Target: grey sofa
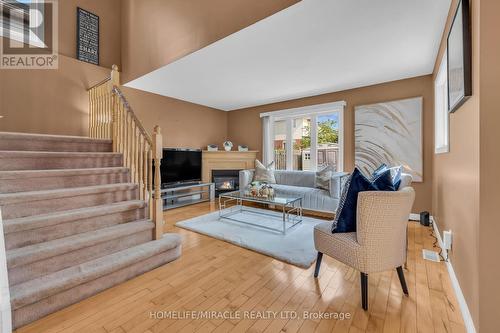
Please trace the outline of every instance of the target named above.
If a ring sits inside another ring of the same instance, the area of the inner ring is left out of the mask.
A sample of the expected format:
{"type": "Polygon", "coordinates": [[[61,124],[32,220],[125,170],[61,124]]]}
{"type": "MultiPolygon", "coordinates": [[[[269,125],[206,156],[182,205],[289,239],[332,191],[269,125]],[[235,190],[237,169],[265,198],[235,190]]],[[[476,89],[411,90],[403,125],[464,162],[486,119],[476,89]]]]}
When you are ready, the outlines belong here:
{"type": "MultiPolygon", "coordinates": [[[[342,190],[343,181],[348,174],[342,172],[334,173],[330,180],[329,191],[321,189],[315,187],[315,179],[316,173],[311,171],[296,171],[274,170],[276,184],[271,184],[277,195],[290,196],[298,196],[302,197],[302,204],[304,209],[321,212],[334,213],[338,206],[340,197],[342,190]]],[[[244,189],[252,182],[254,174],[254,170],[241,170],[239,176],[239,185],[240,189],[244,189]]]]}

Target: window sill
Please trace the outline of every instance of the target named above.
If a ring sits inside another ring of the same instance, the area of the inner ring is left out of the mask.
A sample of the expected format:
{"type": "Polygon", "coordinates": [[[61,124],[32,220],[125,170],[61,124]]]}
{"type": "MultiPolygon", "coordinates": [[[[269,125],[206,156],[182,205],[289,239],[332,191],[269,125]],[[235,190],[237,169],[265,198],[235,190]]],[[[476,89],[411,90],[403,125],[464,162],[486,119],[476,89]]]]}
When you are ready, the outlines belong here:
{"type": "Polygon", "coordinates": [[[442,154],[449,153],[449,146],[442,146],[441,147],[437,147],[435,148],[435,152],[436,156],[438,154],[442,154]]]}

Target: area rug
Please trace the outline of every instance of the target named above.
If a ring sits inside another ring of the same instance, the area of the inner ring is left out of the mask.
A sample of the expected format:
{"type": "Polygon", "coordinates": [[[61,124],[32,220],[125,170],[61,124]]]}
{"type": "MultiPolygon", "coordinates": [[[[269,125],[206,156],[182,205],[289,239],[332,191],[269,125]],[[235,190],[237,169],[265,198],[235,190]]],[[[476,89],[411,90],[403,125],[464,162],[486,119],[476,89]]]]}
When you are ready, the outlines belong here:
{"type": "MultiPolygon", "coordinates": [[[[314,245],[313,234],[313,229],[316,224],[326,222],[323,220],[307,217],[303,217],[303,221],[291,229],[284,235],[278,232],[275,232],[233,221],[224,219],[219,220],[219,212],[217,211],[205,215],[176,223],[176,226],[209,236],[218,239],[264,254],[285,262],[304,268],[310,267],[315,260],[317,255],[314,245]]],[[[238,213],[231,216],[233,218],[244,219],[252,223],[279,229],[282,224],[280,221],[282,215],[278,212],[266,210],[266,213],[276,214],[276,217],[264,216],[254,213],[260,209],[252,208],[252,213],[238,213]]]]}

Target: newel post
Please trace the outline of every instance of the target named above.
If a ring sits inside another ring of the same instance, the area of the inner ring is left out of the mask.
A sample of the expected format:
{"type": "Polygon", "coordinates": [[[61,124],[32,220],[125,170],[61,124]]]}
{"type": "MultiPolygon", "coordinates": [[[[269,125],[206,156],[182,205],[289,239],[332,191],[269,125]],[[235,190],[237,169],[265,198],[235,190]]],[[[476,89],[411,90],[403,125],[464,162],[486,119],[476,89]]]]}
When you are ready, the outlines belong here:
{"type": "Polygon", "coordinates": [[[159,126],[155,126],[152,141],[153,141],[154,177],[155,177],[154,182],[153,209],[153,221],[155,224],[155,239],[161,239],[163,232],[163,201],[161,198],[161,176],[160,167],[163,151],[163,147],[161,130],[159,126]]]}
{"type": "Polygon", "coordinates": [[[114,86],[119,86],[120,84],[120,76],[119,69],[117,65],[113,65],[112,67],[111,76],[111,82],[112,86],[111,89],[114,86]]]}

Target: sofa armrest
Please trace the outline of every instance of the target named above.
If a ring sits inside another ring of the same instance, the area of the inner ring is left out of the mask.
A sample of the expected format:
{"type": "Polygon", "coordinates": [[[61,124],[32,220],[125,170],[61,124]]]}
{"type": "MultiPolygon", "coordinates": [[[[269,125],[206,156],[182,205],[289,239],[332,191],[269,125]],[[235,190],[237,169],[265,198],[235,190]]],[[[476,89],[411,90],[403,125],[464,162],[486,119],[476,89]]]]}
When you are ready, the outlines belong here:
{"type": "Polygon", "coordinates": [[[341,195],[345,181],[349,175],[348,173],[342,172],[334,172],[330,180],[329,189],[330,195],[332,198],[339,199],[341,195]]]}
{"type": "Polygon", "coordinates": [[[250,185],[253,179],[254,175],[254,170],[241,170],[239,173],[239,186],[240,190],[243,189],[244,189],[249,185],[250,185]]]}

